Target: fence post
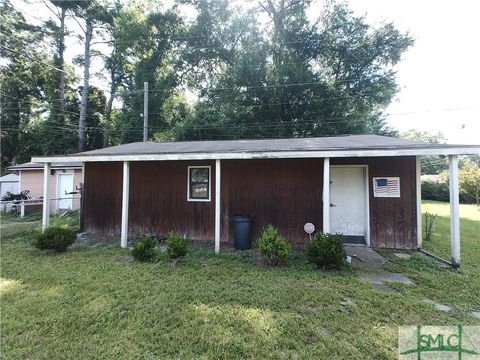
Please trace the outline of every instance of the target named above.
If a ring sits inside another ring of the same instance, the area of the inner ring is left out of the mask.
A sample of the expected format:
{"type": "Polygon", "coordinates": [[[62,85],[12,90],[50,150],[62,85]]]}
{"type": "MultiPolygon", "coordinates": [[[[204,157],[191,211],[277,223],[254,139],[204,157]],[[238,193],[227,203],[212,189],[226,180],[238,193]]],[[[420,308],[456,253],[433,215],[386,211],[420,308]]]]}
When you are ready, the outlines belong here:
{"type": "Polygon", "coordinates": [[[44,179],[43,200],[42,223],[42,231],[44,231],[48,228],[49,224],[50,208],[50,183],[51,173],[50,175],[51,167],[51,163],[44,163],[44,179]]]}
{"type": "Polygon", "coordinates": [[[23,200],[21,200],[21,209],[20,216],[22,219],[25,215],[25,201],[23,200]]]}

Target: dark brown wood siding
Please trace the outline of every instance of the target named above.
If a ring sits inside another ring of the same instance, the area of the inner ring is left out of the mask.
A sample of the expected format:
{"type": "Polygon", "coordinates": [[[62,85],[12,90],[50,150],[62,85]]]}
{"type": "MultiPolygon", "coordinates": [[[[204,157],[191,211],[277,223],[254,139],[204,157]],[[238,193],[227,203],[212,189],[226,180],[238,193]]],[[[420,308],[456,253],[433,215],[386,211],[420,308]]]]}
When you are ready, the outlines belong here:
{"type": "Polygon", "coordinates": [[[84,218],[84,224],[86,232],[108,235],[115,235],[120,233],[121,221],[122,193],[122,172],[123,163],[119,162],[103,162],[101,163],[86,163],[84,176],[85,202],[84,209],[85,213],[84,218]]]}
{"type": "Polygon", "coordinates": [[[210,161],[166,161],[164,162],[131,162],[129,209],[129,234],[135,236],[147,234],[165,235],[171,231],[196,239],[214,239],[214,217],[215,163],[210,161]],[[187,188],[188,166],[196,166],[211,165],[211,202],[187,201],[187,188]]]}
{"type": "Polygon", "coordinates": [[[321,230],[322,223],[323,159],[271,159],[267,160],[236,160],[222,161],[221,198],[222,217],[221,226],[223,239],[233,242],[233,233],[231,225],[231,218],[235,215],[253,215],[252,234],[254,239],[258,237],[263,227],[269,224],[279,227],[280,234],[290,241],[298,243],[306,241],[308,237],[302,228],[306,222],[311,222],[321,230]]]}
{"type": "MultiPolygon", "coordinates": [[[[198,161],[177,161],[151,162],[130,162],[129,222],[129,236],[156,235],[163,236],[172,231],[197,239],[214,239],[214,209],[215,169],[214,162],[198,161]],[[188,166],[211,165],[211,183],[212,197],[210,202],[187,202],[187,176],[188,166]]],[[[119,235],[121,231],[121,219],[123,162],[103,162],[101,163],[87,163],[85,174],[85,231],[109,235],[119,235]]]]}
{"type": "Polygon", "coordinates": [[[413,249],[417,247],[416,190],[416,158],[411,156],[409,157],[383,157],[361,158],[337,158],[331,160],[332,165],[353,165],[357,164],[368,165],[369,179],[370,232],[370,241],[372,247],[408,249],[413,249]],[[373,177],[400,177],[400,188],[401,194],[400,198],[375,198],[373,192],[373,177]]]}
{"type": "MultiPolygon", "coordinates": [[[[306,242],[308,238],[302,229],[305,222],[312,222],[318,230],[322,230],[323,159],[264,159],[260,160],[222,160],[221,215],[221,239],[233,243],[232,216],[247,214],[253,216],[253,239],[257,238],[265,225],[272,224],[279,227],[281,235],[295,243],[306,242]]],[[[146,234],[164,235],[172,230],[196,239],[214,239],[215,169],[215,161],[175,161],[153,162],[131,162],[129,210],[129,236],[138,236],[146,234]],[[187,166],[211,165],[211,202],[187,202],[187,166]]],[[[390,157],[386,158],[353,158],[331,159],[332,165],[368,165],[370,201],[370,231],[371,245],[375,247],[400,248],[417,248],[416,217],[415,157],[390,157]],[[401,198],[374,198],[372,178],[378,176],[399,176],[401,181],[401,198]]],[[[85,229],[89,232],[120,235],[121,215],[122,163],[112,163],[87,163],[85,174],[85,229]]]]}

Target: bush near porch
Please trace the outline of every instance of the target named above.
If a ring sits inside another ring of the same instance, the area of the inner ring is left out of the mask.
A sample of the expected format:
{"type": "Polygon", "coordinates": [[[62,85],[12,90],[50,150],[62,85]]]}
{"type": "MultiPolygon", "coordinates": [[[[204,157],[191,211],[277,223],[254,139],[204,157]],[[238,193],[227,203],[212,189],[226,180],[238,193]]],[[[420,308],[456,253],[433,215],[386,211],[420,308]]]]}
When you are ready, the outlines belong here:
{"type": "MultiPolygon", "coordinates": [[[[418,255],[406,260],[392,258],[391,269],[405,273],[417,283],[416,287],[396,286],[403,296],[378,292],[369,285],[360,282],[354,272],[334,273],[322,272],[298,257],[290,267],[270,268],[256,266],[251,257],[228,252],[217,256],[209,251],[191,251],[179,267],[172,268],[167,258],[155,263],[141,263],[124,261],[130,251],[110,246],[97,247],[75,246],[67,252],[56,256],[40,255],[30,244],[33,235],[28,227],[2,234],[1,251],[2,276],[0,289],[2,306],[1,337],[2,359],[29,358],[89,358],[101,359],[160,358],[164,359],[179,358],[219,359],[246,358],[270,359],[307,358],[354,359],[362,358],[397,359],[397,326],[417,324],[449,324],[480,325],[480,321],[470,315],[470,311],[480,311],[480,256],[479,241],[480,213],[461,205],[462,265],[460,272],[442,268],[432,259],[418,255]],[[453,312],[446,315],[420,300],[425,296],[453,307],[453,312]]],[[[428,247],[433,252],[448,256],[448,220],[443,211],[449,204],[429,202],[430,211],[440,213],[437,231],[428,247]]]]}

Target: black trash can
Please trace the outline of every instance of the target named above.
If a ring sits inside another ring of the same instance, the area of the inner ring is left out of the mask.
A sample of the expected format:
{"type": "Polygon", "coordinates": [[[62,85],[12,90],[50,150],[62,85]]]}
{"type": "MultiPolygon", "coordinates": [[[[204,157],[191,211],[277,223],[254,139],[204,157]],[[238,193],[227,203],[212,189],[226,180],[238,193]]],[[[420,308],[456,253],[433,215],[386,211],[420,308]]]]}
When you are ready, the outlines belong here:
{"type": "Polygon", "coordinates": [[[236,250],[247,250],[251,248],[251,226],[252,218],[249,216],[233,216],[232,220],[234,232],[234,246],[236,250]]]}

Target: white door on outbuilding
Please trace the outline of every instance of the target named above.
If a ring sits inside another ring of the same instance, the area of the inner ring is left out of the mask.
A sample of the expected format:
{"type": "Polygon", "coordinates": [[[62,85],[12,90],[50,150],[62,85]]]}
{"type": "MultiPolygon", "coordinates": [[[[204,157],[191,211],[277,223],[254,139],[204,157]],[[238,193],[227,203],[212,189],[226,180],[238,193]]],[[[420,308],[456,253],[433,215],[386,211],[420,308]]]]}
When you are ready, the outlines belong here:
{"type": "Polygon", "coordinates": [[[59,173],[57,181],[57,211],[66,210],[71,210],[73,205],[73,201],[71,193],[73,191],[74,173],[59,173]]]}
{"type": "Polygon", "coordinates": [[[367,239],[368,223],[368,203],[366,174],[367,168],[364,166],[332,166],[330,169],[330,233],[341,233],[344,237],[344,242],[365,243],[367,239]]]}

